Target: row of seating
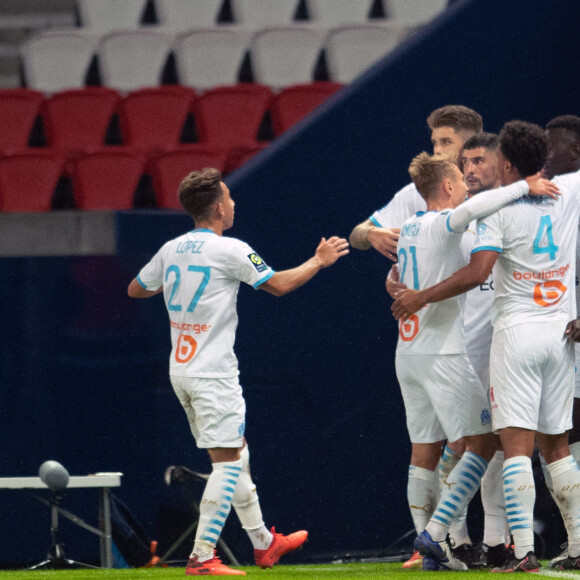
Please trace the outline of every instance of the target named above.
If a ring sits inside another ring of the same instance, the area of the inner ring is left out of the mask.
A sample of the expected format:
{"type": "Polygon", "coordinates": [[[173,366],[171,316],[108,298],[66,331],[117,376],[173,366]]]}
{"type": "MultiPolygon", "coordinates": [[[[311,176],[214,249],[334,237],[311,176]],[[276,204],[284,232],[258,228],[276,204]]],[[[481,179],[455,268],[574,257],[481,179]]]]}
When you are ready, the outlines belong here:
{"type": "Polygon", "coordinates": [[[47,93],[85,86],[92,63],[97,62],[98,84],[127,92],[143,87],[162,85],[169,63],[174,62],[177,83],[202,91],[217,86],[238,84],[243,63],[250,59],[251,80],[277,90],[293,84],[313,82],[320,57],[324,55],[328,80],[348,84],[377,60],[392,51],[406,34],[405,30],[386,25],[363,24],[333,28],[327,33],[305,26],[282,27],[263,29],[249,36],[244,31],[220,27],[194,30],[177,36],[163,29],[153,28],[114,32],[100,37],[74,29],[48,30],[28,39],[21,45],[21,57],[25,86],[47,93]]]}
{"type": "Polygon", "coordinates": [[[184,142],[198,141],[218,149],[229,150],[233,147],[255,145],[265,116],[269,111],[274,136],[280,135],[340,89],[341,84],[320,82],[289,87],[275,96],[266,86],[247,83],[213,89],[198,96],[193,89],[177,85],[169,85],[137,90],[122,97],[117,91],[103,87],[91,87],[63,91],[48,97],[37,91],[26,89],[8,89],[0,92],[0,154],[10,154],[32,145],[46,145],[69,157],[98,150],[108,144],[124,144],[149,155],[174,149],[184,142]],[[118,136],[110,129],[118,119],[118,136]],[[43,138],[38,137],[40,124],[42,129],[43,138]],[[188,124],[193,126],[187,136],[188,124]]]}
{"type": "MultiPolygon", "coordinates": [[[[369,19],[374,8],[391,20],[407,26],[414,26],[423,24],[445,9],[448,0],[303,0],[307,20],[331,27],[343,24],[363,23],[369,19]],[[374,7],[380,2],[380,11],[374,7]]],[[[144,21],[148,0],[77,0],[76,4],[81,26],[88,28],[109,31],[125,28],[136,28],[144,21]]],[[[182,31],[189,28],[210,27],[220,23],[226,3],[222,0],[154,0],[155,21],[176,31],[182,31]]],[[[232,21],[244,27],[253,29],[269,26],[286,26],[294,21],[301,7],[299,0],[228,0],[227,5],[230,13],[228,21],[232,21]]]]}
{"type": "Polygon", "coordinates": [[[56,152],[48,149],[30,150],[0,158],[0,212],[43,212],[58,209],[74,208],[82,210],[126,210],[142,207],[156,207],[166,209],[181,209],[177,195],[179,183],[189,172],[207,167],[215,167],[225,174],[239,166],[264,148],[267,144],[257,144],[253,147],[231,149],[229,153],[201,145],[192,144],[149,159],[129,147],[111,148],[76,158],[70,163],[56,152]]]}

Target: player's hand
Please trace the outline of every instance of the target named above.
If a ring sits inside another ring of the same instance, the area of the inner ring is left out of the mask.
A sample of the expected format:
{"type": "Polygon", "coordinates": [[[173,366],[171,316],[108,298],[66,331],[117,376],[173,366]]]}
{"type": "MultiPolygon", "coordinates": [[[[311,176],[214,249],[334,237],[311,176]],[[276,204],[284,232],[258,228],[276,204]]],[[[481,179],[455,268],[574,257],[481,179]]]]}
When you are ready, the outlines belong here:
{"type": "Polygon", "coordinates": [[[399,273],[398,269],[397,264],[394,264],[391,269],[386,279],[385,283],[386,289],[389,295],[395,300],[397,295],[401,290],[407,289],[406,285],[399,281],[399,273]]]}
{"type": "Polygon", "coordinates": [[[322,238],[315,252],[315,257],[318,258],[322,268],[328,267],[336,262],[339,258],[348,254],[349,252],[349,245],[346,239],[333,236],[327,240],[322,238]]]}
{"type": "Polygon", "coordinates": [[[574,342],[580,342],[580,318],[570,321],[567,326],[565,331],[565,335],[569,341],[574,342]]]}
{"type": "Polygon", "coordinates": [[[528,183],[529,189],[529,194],[535,196],[548,196],[556,200],[561,194],[559,188],[552,182],[541,177],[541,172],[539,172],[534,175],[528,177],[524,180],[528,183]]]}
{"type": "Polygon", "coordinates": [[[367,240],[373,248],[389,259],[395,262],[397,261],[397,246],[400,230],[399,228],[380,228],[375,226],[370,229],[367,235],[367,240]]]}
{"type": "Polygon", "coordinates": [[[396,299],[391,308],[394,317],[398,320],[405,320],[410,316],[426,305],[426,302],[423,297],[421,291],[410,289],[405,289],[399,291],[394,297],[396,299]]]}

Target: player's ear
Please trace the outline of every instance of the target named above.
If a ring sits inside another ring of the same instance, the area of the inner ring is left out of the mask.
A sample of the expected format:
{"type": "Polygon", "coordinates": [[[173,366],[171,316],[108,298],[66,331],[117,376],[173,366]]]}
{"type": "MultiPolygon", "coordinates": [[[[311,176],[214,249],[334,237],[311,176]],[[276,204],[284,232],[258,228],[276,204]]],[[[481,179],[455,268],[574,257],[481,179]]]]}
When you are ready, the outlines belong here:
{"type": "Polygon", "coordinates": [[[571,156],[573,160],[578,159],[580,156],[580,144],[578,143],[574,143],[571,147],[571,156]]]}

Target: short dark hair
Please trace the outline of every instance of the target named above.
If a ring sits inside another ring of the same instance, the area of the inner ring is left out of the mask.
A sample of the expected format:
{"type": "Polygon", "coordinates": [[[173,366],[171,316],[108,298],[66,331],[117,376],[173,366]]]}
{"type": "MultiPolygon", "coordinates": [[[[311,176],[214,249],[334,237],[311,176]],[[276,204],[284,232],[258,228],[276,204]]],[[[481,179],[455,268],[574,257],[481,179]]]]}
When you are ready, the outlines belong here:
{"type": "Polygon", "coordinates": [[[463,150],[470,150],[482,147],[490,151],[495,151],[499,145],[499,138],[497,134],[485,132],[481,132],[475,134],[466,141],[463,146],[463,150]]]}
{"type": "Polygon", "coordinates": [[[505,123],[500,132],[499,137],[500,142],[499,147],[502,154],[518,171],[524,178],[535,174],[541,170],[546,160],[548,147],[546,131],[538,125],[523,121],[516,120],[505,123]]]}
{"type": "Polygon", "coordinates": [[[200,171],[194,171],[187,175],[180,184],[178,192],[180,202],[188,214],[196,221],[200,221],[208,218],[210,214],[212,207],[223,195],[223,191],[221,187],[222,174],[219,170],[212,168],[205,168],[200,171]]]}
{"type": "Polygon", "coordinates": [[[446,105],[435,110],[428,116],[427,121],[428,126],[431,130],[441,127],[452,127],[456,132],[463,131],[470,131],[477,134],[483,130],[483,121],[481,115],[475,111],[462,105],[446,105]]]}
{"type": "Polygon", "coordinates": [[[563,129],[573,134],[576,140],[580,141],[580,117],[573,115],[562,115],[555,118],[548,122],[546,126],[546,130],[555,129],[563,129]]]}

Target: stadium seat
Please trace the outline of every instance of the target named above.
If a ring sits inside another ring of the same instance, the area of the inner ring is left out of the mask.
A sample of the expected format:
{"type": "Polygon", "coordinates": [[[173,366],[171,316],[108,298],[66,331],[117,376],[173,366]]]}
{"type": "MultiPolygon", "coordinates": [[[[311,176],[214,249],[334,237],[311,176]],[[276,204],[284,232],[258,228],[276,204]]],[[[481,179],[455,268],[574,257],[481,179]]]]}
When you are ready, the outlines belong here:
{"type": "Polygon", "coordinates": [[[330,31],[325,43],[326,62],[329,75],[331,80],[345,84],[349,83],[382,57],[386,55],[397,46],[401,33],[398,28],[378,25],[341,26],[330,31]]]}
{"type": "Polygon", "coordinates": [[[0,212],[44,212],[50,210],[52,198],[64,169],[64,159],[43,150],[17,153],[0,159],[0,212]]]}
{"type": "Polygon", "coordinates": [[[28,146],[30,135],[44,99],[43,94],[37,91],[28,89],[5,89],[0,91],[0,155],[15,152],[28,146]]]}
{"type": "Polygon", "coordinates": [[[446,9],[449,0],[384,0],[387,16],[399,25],[406,26],[419,26],[424,24],[431,20],[446,9]]]}
{"type": "Polygon", "coordinates": [[[255,82],[271,87],[275,91],[287,86],[295,84],[313,82],[316,65],[322,49],[323,37],[319,32],[307,28],[296,26],[290,27],[280,27],[261,30],[253,36],[250,45],[250,54],[255,82]]]}
{"type": "Polygon", "coordinates": [[[298,3],[297,0],[230,0],[230,2],[235,21],[237,25],[247,30],[256,30],[261,28],[281,26],[288,26],[292,24],[297,8],[298,3]]]}
{"type": "Polygon", "coordinates": [[[149,28],[130,31],[120,31],[111,33],[103,37],[98,50],[99,68],[103,85],[116,89],[122,92],[128,92],[144,87],[161,85],[164,68],[172,48],[174,39],[172,34],[165,31],[149,28]]]}
{"type": "Polygon", "coordinates": [[[338,91],[343,86],[339,83],[329,82],[315,82],[313,83],[297,85],[286,88],[274,97],[271,108],[272,119],[274,134],[277,136],[284,132],[325,101],[331,95],[338,91]]]}
{"type": "Polygon", "coordinates": [[[161,87],[147,88],[131,92],[122,99],[119,109],[119,119],[123,142],[131,148],[151,154],[170,150],[178,146],[184,125],[196,96],[192,89],[176,85],[166,85],[161,87]]]}
{"type": "Polygon", "coordinates": [[[72,176],[73,191],[77,207],[84,210],[125,210],[132,209],[134,204],[134,195],[145,167],[144,160],[136,153],[129,151],[102,151],[80,158],[74,165],[72,176]]]}
{"type": "Polygon", "coordinates": [[[237,169],[243,165],[252,158],[267,147],[270,144],[267,142],[257,142],[257,143],[246,145],[233,147],[228,153],[224,173],[228,174],[237,169]]]}
{"type": "Polygon", "coordinates": [[[155,0],[155,6],[158,19],[160,24],[175,32],[181,32],[190,29],[215,26],[218,21],[218,17],[224,0],[155,0]]]}
{"type": "Polygon", "coordinates": [[[308,12],[310,20],[318,25],[327,29],[334,28],[341,25],[352,24],[362,24],[368,21],[374,0],[307,0],[308,12]]]}
{"type": "Polygon", "coordinates": [[[185,176],[191,172],[208,167],[212,167],[221,171],[225,170],[227,151],[218,151],[212,148],[197,144],[193,144],[173,151],[152,159],[148,166],[154,189],[158,206],[167,209],[182,209],[177,193],[179,185],[185,176]]]}
{"type": "Polygon", "coordinates": [[[238,76],[247,48],[247,40],[245,35],[238,31],[215,27],[211,29],[199,29],[178,36],[174,49],[177,72],[180,83],[194,88],[199,91],[206,90],[217,86],[234,85],[238,82],[238,76]]]}
{"type": "Polygon", "coordinates": [[[228,149],[234,146],[255,143],[261,123],[272,99],[272,93],[269,88],[261,85],[241,83],[232,87],[221,87],[209,90],[198,98],[195,109],[196,125],[199,141],[203,143],[218,145],[222,149],[228,149]]]}
{"type": "Polygon", "coordinates": [[[87,87],[80,89],[74,89],[62,91],[53,95],[45,101],[42,111],[42,115],[47,143],[51,147],[62,152],[70,157],[99,150],[105,145],[105,139],[108,127],[119,103],[120,96],[115,90],[103,87],[87,87]]]}
{"type": "Polygon", "coordinates": [[[103,33],[110,32],[116,30],[136,28],[138,27],[147,4],[147,0],[76,0],[76,6],[81,26],[93,30],[97,30],[103,33]]]}
{"type": "Polygon", "coordinates": [[[79,88],[85,86],[85,79],[97,48],[98,39],[94,36],[75,29],[68,30],[45,31],[35,35],[23,42],[20,49],[24,80],[27,87],[46,93],[51,93],[70,88],[79,88]]]}

